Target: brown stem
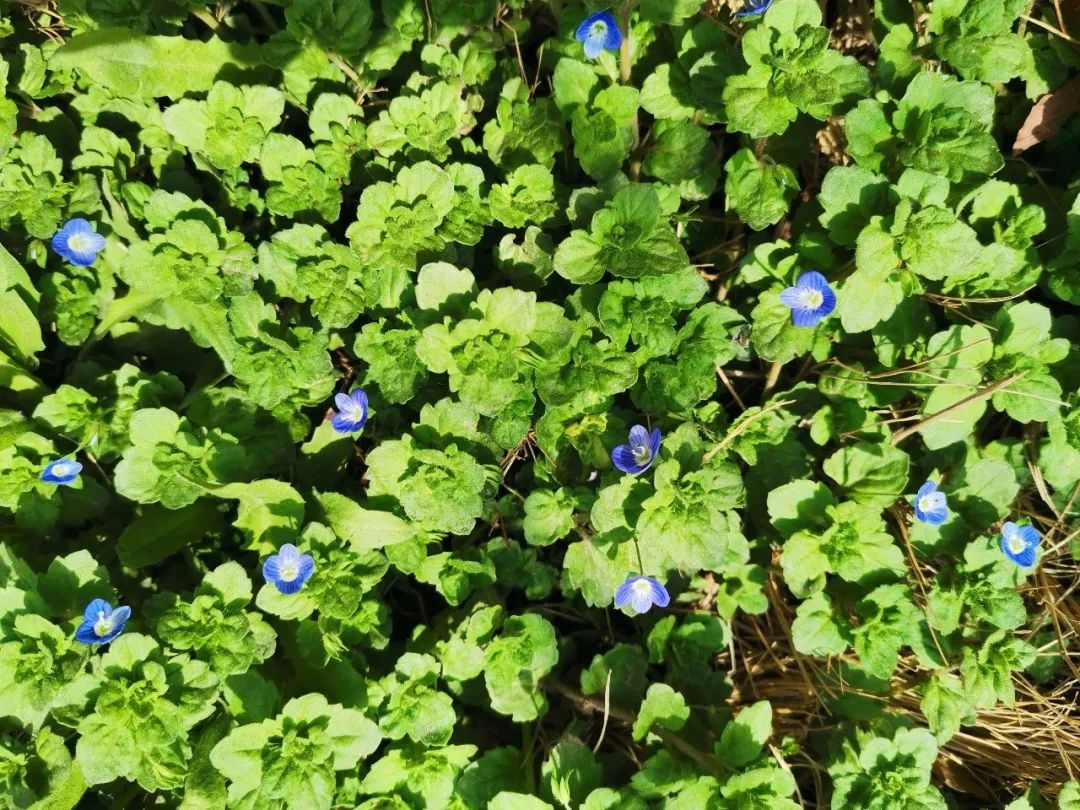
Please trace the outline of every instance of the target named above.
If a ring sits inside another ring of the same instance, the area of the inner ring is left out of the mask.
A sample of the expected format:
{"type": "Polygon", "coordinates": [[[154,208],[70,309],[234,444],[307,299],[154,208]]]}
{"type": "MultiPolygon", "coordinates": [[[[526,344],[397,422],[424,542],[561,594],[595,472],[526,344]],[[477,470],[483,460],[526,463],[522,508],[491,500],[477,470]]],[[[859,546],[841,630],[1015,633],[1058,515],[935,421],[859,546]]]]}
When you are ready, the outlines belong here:
{"type": "MultiPolygon", "coordinates": [[[[633,725],[637,718],[633,713],[609,705],[606,708],[604,702],[584,695],[558,680],[550,677],[544,680],[545,685],[572,701],[580,709],[589,713],[606,710],[609,715],[629,725],[633,725]]],[[[650,730],[669,746],[700,765],[711,773],[715,774],[721,772],[721,768],[715,757],[699,750],[673,732],[654,724],[650,730]]]]}

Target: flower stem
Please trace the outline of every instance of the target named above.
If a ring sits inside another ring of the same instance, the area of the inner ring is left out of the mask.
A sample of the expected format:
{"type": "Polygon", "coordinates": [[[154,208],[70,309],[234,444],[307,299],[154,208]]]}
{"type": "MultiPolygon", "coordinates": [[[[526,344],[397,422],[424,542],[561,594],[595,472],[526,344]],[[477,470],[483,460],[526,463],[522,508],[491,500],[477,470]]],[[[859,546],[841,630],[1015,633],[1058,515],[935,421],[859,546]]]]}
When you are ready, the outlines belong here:
{"type": "Polygon", "coordinates": [[[783,366],[781,362],[774,362],[770,368],[764,384],[763,395],[763,400],[767,398],[768,396],[776,386],[783,366]]]}
{"type": "Polygon", "coordinates": [[[644,577],[646,574],[643,563],[639,545],[636,535],[633,539],[634,547],[639,565],[639,574],[644,577]]]}
{"type": "MultiPolygon", "coordinates": [[[[630,13],[634,0],[624,0],[622,10],[620,23],[623,35],[619,56],[620,66],[620,83],[628,86],[631,82],[632,67],[630,33],[630,13]]],[[[633,139],[631,151],[637,147],[640,141],[638,112],[635,110],[630,123],[633,139]]]]}

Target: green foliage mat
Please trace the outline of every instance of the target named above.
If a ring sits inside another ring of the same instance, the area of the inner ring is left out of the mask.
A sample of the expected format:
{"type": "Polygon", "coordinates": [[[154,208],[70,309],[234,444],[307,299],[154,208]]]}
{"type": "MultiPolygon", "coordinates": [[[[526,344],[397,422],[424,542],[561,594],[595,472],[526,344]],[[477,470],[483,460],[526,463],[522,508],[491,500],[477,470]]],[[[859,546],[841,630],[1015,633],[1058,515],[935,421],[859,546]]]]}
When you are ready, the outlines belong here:
{"type": "Polygon", "coordinates": [[[1080,808],[1080,734],[1068,708],[1076,702],[1080,488],[1080,117],[1024,123],[1035,102],[1080,72],[1079,19],[1045,0],[828,3],[678,0],[254,0],[205,6],[194,0],[19,0],[0,12],[0,807],[64,810],[77,807],[678,810],[825,807],[857,810],[961,807],[1080,808]],[[1023,128],[1028,152],[1013,158],[1009,145],[1023,128]]]}

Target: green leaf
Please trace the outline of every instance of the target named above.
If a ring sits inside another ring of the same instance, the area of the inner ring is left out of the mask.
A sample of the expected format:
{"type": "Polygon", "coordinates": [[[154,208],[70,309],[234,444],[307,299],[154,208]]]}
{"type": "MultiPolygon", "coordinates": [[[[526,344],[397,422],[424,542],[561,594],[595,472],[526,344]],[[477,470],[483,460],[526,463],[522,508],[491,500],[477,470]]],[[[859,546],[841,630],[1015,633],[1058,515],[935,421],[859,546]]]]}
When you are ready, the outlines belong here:
{"type": "Polygon", "coordinates": [[[868,72],[850,56],[844,56],[828,47],[828,32],[821,26],[821,10],[808,0],[792,0],[765,13],[761,25],[748,30],[742,42],[743,54],[750,67],[747,75],[731,77],[723,92],[724,104],[728,112],[729,127],[758,138],[783,132],[800,110],[822,121],[847,98],[869,92],[868,72]]]}
{"type": "Polygon", "coordinates": [[[223,677],[242,673],[274,654],[276,634],[258,614],[245,610],[252,597],[251,582],[241,566],[234,562],[226,562],[207,575],[190,602],[179,602],[170,607],[158,621],[157,629],[160,637],[176,650],[190,651],[194,657],[209,663],[214,672],[223,677]]]}
{"type": "Polygon", "coordinates": [[[1013,23],[1022,12],[1023,6],[1009,0],[946,0],[935,4],[927,23],[927,29],[935,35],[934,46],[938,54],[947,61],[965,78],[991,83],[1004,83],[1031,70],[1034,66],[1030,47],[1023,37],[1012,32],[1013,23]]]}
{"type": "Polygon", "coordinates": [[[375,751],[381,739],[377,726],[358,711],[330,703],[320,694],[310,694],[288,701],[277,718],[235,728],[209,753],[213,766],[227,778],[229,803],[245,803],[249,806],[307,803],[316,806],[330,806],[336,779],[334,772],[355,768],[358,762],[375,751]],[[288,727],[290,745],[272,744],[271,739],[280,740],[288,727]]]}
{"type": "Polygon", "coordinates": [[[677,272],[685,269],[689,263],[687,255],[666,218],[662,215],[660,199],[656,191],[647,185],[625,185],[606,206],[594,215],[589,232],[576,230],[558,246],[555,257],[555,272],[578,285],[596,282],[607,272],[625,278],[631,278],[677,272]]]}
{"type": "Polygon", "coordinates": [[[649,687],[633,725],[632,733],[635,740],[643,740],[653,727],[657,725],[672,731],[680,730],[689,718],[690,711],[682,694],[663,683],[654,683],[649,687]]]}
{"type": "Polygon", "coordinates": [[[445,82],[437,82],[416,95],[397,95],[368,128],[368,141],[371,148],[384,157],[402,152],[413,158],[429,156],[438,161],[445,161],[450,155],[452,141],[473,129],[475,122],[468,99],[461,96],[461,89],[452,87],[445,82]]]}
{"type": "Polygon", "coordinates": [[[848,642],[843,632],[841,621],[834,617],[829,600],[824,591],[819,591],[798,606],[795,619],[792,624],[792,639],[796,650],[806,655],[823,656],[841,655],[848,647],[848,642]]]}
{"type": "Polygon", "coordinates": [[[762,700],[742,709],[724,728],[720,739],[715,748],[716,757],[734,768],[741,768],[758,758],[772,733],[772,707],[768,701],[762,700]]]}
{"type": "Polygon", "coordinates": [[[895,206],[896,196],[885,178],[859,166],[834,166],[828,172],[822,182],[818,199],[824,211],[819,218],[834,240],[843,245],[853,245],[876,214],[885,214],[895,206]]]}
{"type": "Polygon", "coordinates": [[[909,459],[906,453],[887,442],[874,443],[860,442],[842,448],[824,461],[823,469],[852,499],[860,503],[883,508],[891,504],[904,492],[908,478],[909,459]]]}
{"type": "Polygon", "coordinates": [[[843,328],[849,333],[868,332],[881,322],[890,319],[906,295],[899,270],[901,261],[894,239],[882,226],[881,218],[875,216],[857,237],[856,254],[856,270],[845,281],[838,295],[838,310],[843,328]]]}
{"type": "Polygon", "coordinates": [[[0,289],[0,345],[13,357],[29,369],[37,365],[34,355],[44,349],[40,326],[35,316],[17,291],[0,289]]]}
{"type": "Polygon", "coordinates": [[[539,681],[553,669],[558,659],[555,630],[547,620],[536,614],[527,614],[507,619],[500,634],[488,644],[485,659],[484,677],[493,710],[509,716],[516,722],[533,720],[546,713],[547,701],[542,690],[536,688],[539,681]]]}
{"type": "Polygon", "coordinates": [[[960,680],[947,673],[939,673],[934,674],[924,687],[920,704],[920,709],[923,713],[931,730],[935,735],[939,744],[944,744],[955,735],[963,724],[975,723],[975,713],[965,697],[960,680]]]}
{"type": "MultiPolygon", "coordinates": [[[[391,495],[398,500],[408,518],[427,530],[464,535],[469,534],[484,508],[484,495],[488,487],[488,476],[483,467],[470,455],[451,443],[445,451],[418,448],[407,434],[404,439],[382,443],[368,455],[368,474],[371,481],[370,496],[391,495]]],[[[368,538],[360,536],[364,525],[342,527],[347,537],[356,537],[358,542],[368,542],[368,538]]],[[[385,521],[392,534],[398,531],[398,523],[385,521]]]]}
{"type": "MultiPolygon", "coordinates": [[[[438,672],[437,668],[425,673],[406,674],[404,681],[396,678],[389,684],[390,698],[380,718],[380,729],[388,739],[397,740],[407,736],[416,743],[434,747],[445,745],[451,737],[457,718],[451,697],[432,688],[438,672]]],[[[398,660],[397,667],[400,673],[410,653],[398,660]]]]}
{"type": "Polygon", "coordinates": [[[817,328],[796,327],[792,322],[792,310],[780,300],[779,295],[782,290],[781,286],[774,286],[762,293],[760,300],[751,313],[752,326],[750,339],[755,350],[763,359],[777,363],[785,363],[810,351],[814,343],[814,336],[817,328]]]}
{"type": "Polygon", "coordinates": [[[676,25],[699,12],[704,0],[643,0],[640,9],[641,15],[652,22],[670,25],[676,25]]]}
{"type": "Polygon", "coordinates": [[[833,573],[850,582],[871,582],[898,577],[906,570],[903,553],[895,544],[891,535],[887,533],[876,508],[852,502],[844,502],[825,510],[833,522],[824,532],[799,530],[784,543],[781,563],[789,586],[797,596],[807,596],[823,587],[825,573],[833,573]]]}
{"type": "Polygon", "coordinates": [[[230,43],[216,37],[205,42],[176,36],[151,36],[120,28],[104,28],[75,36],[51,55],[49,62],[53,69],[74,69],[92,84],[108,88],[115,96],[147,101],[160,97],[178,99],[190,93],[204,91],[225,67],[257,66],[259,61],[259,48],[230,43]]]}
{"type": "Polygon", "coordinates": [[[787,212],[791,203],[799,188],[794,172],[787,165],[760,161],[750,149],[745,148],[736,152],[726,164],[725,192],[729,208],[737,212],[751,229],[760,230],[779,221],[787,212]]]}
{"type": "Polygon", "coordinates": [[[573,494],[565,489],[561,488],[557,491],[537,490],[531,493],[524,502],[525,516],[523,526],[526,539],[532,545],[548,545],[569,534],[574,527],[573,515],[576,503],[573,494]]]}
{"type": "Polygon", "coordinates": [[[589,104],[576,107],[571,117],[575,156],[580,162],[583,170],[598,181],[610,179],[619,172],[636,138],[633,126],[636,119],[639,101],[638,89],[622,85],[614,85],[599,91],[589,104]]]}
{"type": "Polygon", "coordinates": [[[545,795],[549,794],[562,807],[570,807],[578,805],[594,789],[601,785],[603,774],[602,769],[593,752],[580,740],[567,734],[553,748],[541,767],[542,790],[545,795]]]}
{"type": "Polygon", "coordinates": [[[338,493],[329,492],[318,495],[319,501],[323,508],[326,521],[338,537],[349,543],[358,551],[367,551],[403,542],[415,536],[416,530],[405,521],[388,512],[365,509],[352,500],[338,493]]]}
{"type": "Polygon", "coordinates": [[[195,544],[207,535],[221,529],[222,515],[217,505],[209,499],[201,499],[178,510],[170,510],[156,504],[146,505],[122,532],[117,542],[117,552],[124,565],[131,568],[142,568],[157,564],[191,544],[195,544]]]}

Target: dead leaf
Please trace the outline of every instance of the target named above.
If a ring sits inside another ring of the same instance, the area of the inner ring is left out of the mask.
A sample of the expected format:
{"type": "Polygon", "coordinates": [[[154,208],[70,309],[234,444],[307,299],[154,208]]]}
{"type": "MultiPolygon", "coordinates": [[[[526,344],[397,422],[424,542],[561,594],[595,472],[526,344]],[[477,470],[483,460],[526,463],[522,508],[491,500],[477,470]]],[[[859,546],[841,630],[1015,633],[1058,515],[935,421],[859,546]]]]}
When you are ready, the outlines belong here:
{"type": "Polygon", "coordinates": [[[1068,81],[1052,93],[1042,96],[1032,108],[1017,135],[1013,147],[1013,154],[1016,155],[1055,136],[1066,120],[1080,108],[1080,77],[1075,77],[1068,81]]]}

